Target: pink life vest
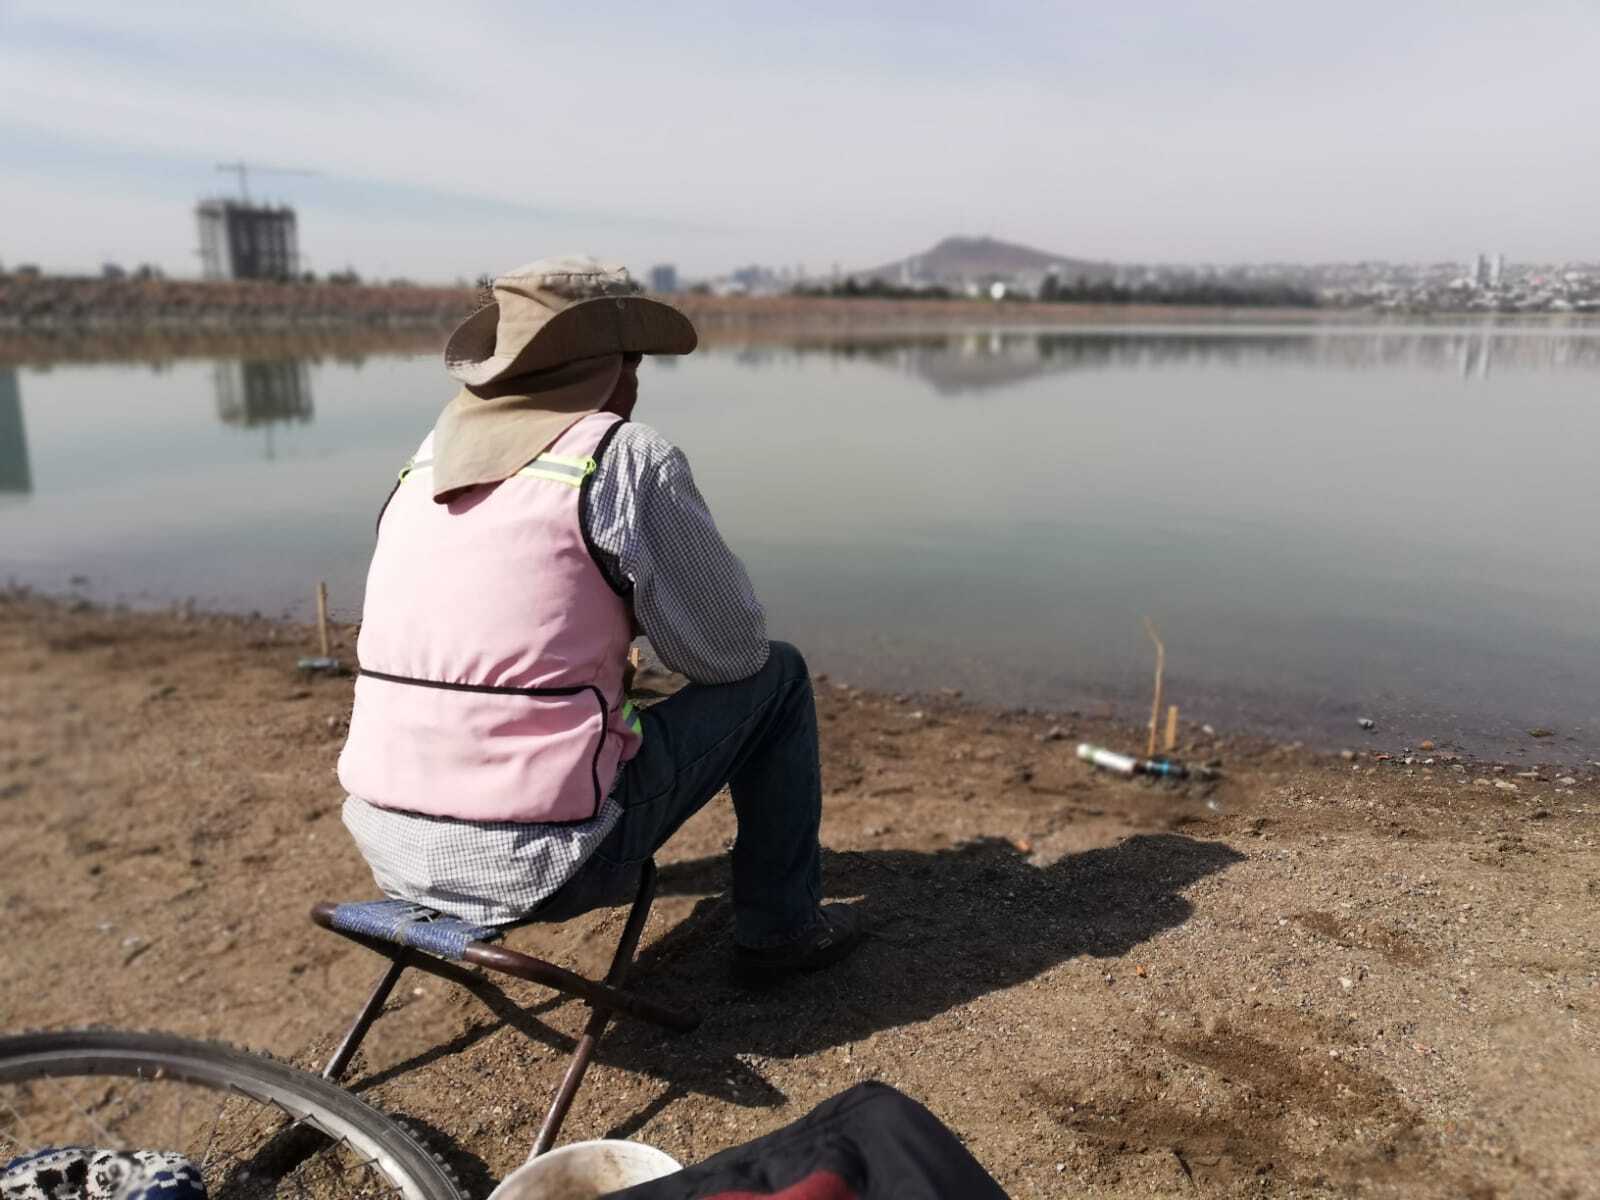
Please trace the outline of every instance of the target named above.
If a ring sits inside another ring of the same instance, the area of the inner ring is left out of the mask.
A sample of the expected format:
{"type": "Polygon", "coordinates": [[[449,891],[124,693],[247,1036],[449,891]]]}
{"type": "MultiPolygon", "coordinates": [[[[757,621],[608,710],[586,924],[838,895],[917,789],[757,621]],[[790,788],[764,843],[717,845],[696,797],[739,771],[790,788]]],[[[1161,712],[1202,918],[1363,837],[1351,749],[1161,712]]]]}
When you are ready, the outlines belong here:
{"type": "Polygon", "coordinates": [[[631,612],[591,556],[579,518],[583,487],[620,418],[604,412],[583,417],[520,473],[498,484],[473,487],[442,504],[434,501],[427,477],[407,483],[410,475],[428,470],[432,434],[407,466],[380,520],[378,541],[370,567],[357,650],[360,667],[349,734],[339,761],[339,779],[348,793],[382,807],[475,821],[572,822],[593,818],[621,766],[641,744],[638,718],[623,696],[623,670],[632,636],[631,612]]]}

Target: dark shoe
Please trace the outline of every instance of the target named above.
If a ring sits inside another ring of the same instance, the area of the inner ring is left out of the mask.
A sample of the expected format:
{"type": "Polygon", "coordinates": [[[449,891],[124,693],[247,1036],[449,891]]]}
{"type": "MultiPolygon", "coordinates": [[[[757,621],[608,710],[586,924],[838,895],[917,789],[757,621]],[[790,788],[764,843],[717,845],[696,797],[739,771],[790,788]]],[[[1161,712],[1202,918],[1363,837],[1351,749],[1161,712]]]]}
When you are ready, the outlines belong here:
{"type": "Polygon", "coordinates": [[[861,921],[850,905],[833,903],[819,907],[816,922],[795,940],[767,948],[755,949],[739,946],[735,947],[734,962],[736,976],[747,985],[758,986],[775,982],[790,974],[817,970],[838,962],[856,948],[862,937],[861,921]]]}

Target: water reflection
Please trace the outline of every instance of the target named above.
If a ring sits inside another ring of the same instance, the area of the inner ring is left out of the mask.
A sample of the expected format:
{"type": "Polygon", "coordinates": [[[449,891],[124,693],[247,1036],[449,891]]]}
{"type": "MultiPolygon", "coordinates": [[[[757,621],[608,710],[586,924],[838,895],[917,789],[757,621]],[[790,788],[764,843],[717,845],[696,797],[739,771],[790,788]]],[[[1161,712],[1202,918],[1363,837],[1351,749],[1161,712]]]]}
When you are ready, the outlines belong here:
{"type": "Polygon", "coordinates": [[[1464,342],[1460,351],[1460,377],[1465,380],[1471,379],[1486,380],[1489,376],[1494,353],[1494,341],[1487,330],[1476,338],[1464,342]]]}
{"type": "Polygon", "coordinates": [[[14,494],[27,495],[33,491],[28,447],[23,419],[19,379],[15,368],[0,368],[0,494],[14,494]]]}
{"type": "MultiPolygon", "coordinates": [[[[1600,747],[1593,702],[1600,659],[1593,614],[1600,564],[1591,529],[1600,326],[1521,326],[1505,321],[1467,326],[953,328],[748,345],[709,337],[704,352],[650,364],[640,416],[682,445],[725,532],[750,568],[776,633],[804,644],[818,668],[898,689],[953,685],[1000,703],[1066,707],[1133,698],[1148,678],[1148,646],[1137,618],[1148,611],[1169,639],[1169,683],[1197,719],[1343,741],[1360,713],[1394,735],[1506,746],[1537,724],[1561,730],[1563,754],[1600,747]]],[[[0,371],[0,486],[30,500],[0,505],[0,577],[64,590],[75,575],[93,576],[102,595],[266,610],[303,603],[303,578],[327,578],[340,611],[358,613],[374,515],[394,471],[452,393],[436,349],[363,358],[364,348],[255,340],[116,367],[73,364],[0,371]]]]}
{"type": "Polygon", "coordinates": [[[306,424],[312,421],[314,413],[308,363],[301,359],[217,361],[212,368],[217,414],[226,425],[263,429],[266,458],[274,458],[273,427],[280,424],[306,424]]]}
{"type": "Polygon", "coordinates": [[[1344,370],[1411,369],[1454,372],[1466,380],[1487,380],[1492,365],[1513,370],[1600,369],[1600,330],[1499,330],[1491,324],[1480,328],[1391,330],[1364,328],[1205,330],[1134,328],[1077,330],[991,330],[953,334],[944,332],[870,337],[800,339],[785,345],[750,345],[730,352],[741,365],[753,368],[814,356],[883,367],[917,378],[945,396],[1007,388],[1041,376],[1078,371],[1149,370],[1200,367],[1237,370],[1266,367],[1301,366],[1344,370]]]}

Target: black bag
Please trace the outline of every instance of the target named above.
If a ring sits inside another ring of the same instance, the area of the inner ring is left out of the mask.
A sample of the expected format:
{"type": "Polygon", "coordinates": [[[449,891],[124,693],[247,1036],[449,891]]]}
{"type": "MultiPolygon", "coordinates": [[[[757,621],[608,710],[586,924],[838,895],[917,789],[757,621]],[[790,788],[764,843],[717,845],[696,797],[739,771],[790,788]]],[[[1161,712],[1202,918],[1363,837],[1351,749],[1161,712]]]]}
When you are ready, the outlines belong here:
{"type": "Polygon", "coordinates": [[[830,1099],[796,1122],[755,1141],[722,1152],[700,1164],[664,1178],[610,1194],[607,1200],[1007,1200],[1004,1192],[946,1127],[920,1104],[887,1085],[868,1081],[830,1099]]]}

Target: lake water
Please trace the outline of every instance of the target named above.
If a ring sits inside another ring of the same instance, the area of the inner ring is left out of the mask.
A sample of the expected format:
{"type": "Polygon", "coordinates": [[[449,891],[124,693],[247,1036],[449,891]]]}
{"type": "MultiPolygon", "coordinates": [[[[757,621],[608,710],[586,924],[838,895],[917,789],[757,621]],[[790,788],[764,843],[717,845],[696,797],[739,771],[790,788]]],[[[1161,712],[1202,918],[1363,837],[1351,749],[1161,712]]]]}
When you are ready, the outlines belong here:
{"type": "MultiPolygon", "coordinates": [[[[958,686],[975,698],[1059,711],[1108,705],[1132,717],[1146,704],[1153,656],[1140,619],[1154,618],[1168,646],[1168,694],[1188,718],[1332,745],[1363,745],[1357,717],[1377,719],[1384,747],[1428,737],[1478,752],[1571,760],[1600,757],[1600,474],[1600,333],[1578,327],[1223,327],[995,330],[706,349],[685,360],[644,365],[638,414],[683,446],[728,539],[747,561],[777,634],[800,643],[820,671],[893,690],[958,686]]],[[[395,475],[452,390],[432,354],[358,359],[185,360],[159,368],[129,364],[0,368],[0,579],[141,605],[191,598],[203,607],[306,614],[315,579],[328,580],[337,616],[357,614],[375,514],[395,475]]]]}

